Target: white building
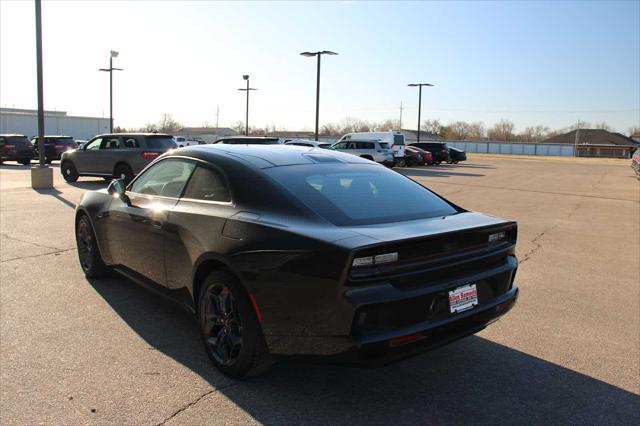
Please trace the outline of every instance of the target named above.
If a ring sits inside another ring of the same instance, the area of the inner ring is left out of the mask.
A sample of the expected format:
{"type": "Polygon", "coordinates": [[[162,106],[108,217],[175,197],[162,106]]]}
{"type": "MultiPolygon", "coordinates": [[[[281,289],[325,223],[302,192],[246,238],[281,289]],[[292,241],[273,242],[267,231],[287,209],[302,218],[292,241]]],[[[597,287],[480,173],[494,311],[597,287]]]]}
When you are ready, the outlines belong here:
{"type": "MultiPolygon", "coordinates": [[[[45,135],[64,135],[73,137],[74,139],[87,140],[96,135],[109,132],[109,118],[73,116],[68,115],[63,111],[45,111],[45,135]]],[[[0,108],[0,134],[21,134],[30,138],[38,134],[37,110],[10,108],[0,108]]]]}

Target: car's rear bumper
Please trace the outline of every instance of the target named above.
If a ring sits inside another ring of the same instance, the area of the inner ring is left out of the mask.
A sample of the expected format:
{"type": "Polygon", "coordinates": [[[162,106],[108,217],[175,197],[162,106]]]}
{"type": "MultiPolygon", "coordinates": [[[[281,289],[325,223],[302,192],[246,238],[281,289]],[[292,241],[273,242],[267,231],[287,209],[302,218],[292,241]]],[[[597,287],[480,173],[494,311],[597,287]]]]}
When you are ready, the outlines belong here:
{"type": "Polygon", "coordinates": [[[1,157],[3,161],[18,161],[30,159],[32,158],[32,152],[30,151],[20,151],[16,152],[6,152],[1,154],[1,157]]]}
{"type": "Polygon", "coordinates": [[[490,302],[477,307],[471,310],[434,321],[427,321],[363,336],[331,336],[326,337],[304,336],[284,336],[268,339],[270,352],[277,355],[293,355],[322,356],[334,361],[351,363],[384,362],[405,357],[449,343],[480,331],[506,313],[515,305],[519,294],[519,290],[515,284],[504,294],[497,297],[490,302]]]}

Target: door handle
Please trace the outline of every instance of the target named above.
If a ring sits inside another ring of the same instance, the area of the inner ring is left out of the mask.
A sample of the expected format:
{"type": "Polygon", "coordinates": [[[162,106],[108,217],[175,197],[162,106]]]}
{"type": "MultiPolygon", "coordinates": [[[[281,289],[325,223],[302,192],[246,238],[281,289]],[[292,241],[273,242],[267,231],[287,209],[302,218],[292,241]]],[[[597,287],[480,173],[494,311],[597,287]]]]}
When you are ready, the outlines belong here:
{"type": "Polygon", "coordinates": [[[163,225],[161,221],[157,220],[153,220],[152,223],[153,228],[156,229],[162,229],[163,225]]]}

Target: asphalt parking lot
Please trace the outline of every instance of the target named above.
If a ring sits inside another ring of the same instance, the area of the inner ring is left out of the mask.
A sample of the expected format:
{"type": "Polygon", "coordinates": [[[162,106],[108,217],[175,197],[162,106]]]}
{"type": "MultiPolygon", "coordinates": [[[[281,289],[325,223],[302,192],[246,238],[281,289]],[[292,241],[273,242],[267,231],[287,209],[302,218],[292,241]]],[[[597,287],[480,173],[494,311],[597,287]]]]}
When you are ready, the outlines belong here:
{"type": "Polygon", "coordinates": [[[476,336],[383,368],[363,368],[281,361],[267,376],[236,382],[217,373],[204,353],[195,325],[184,312],[122,278],[90,281],[84,278],[77,261],[73,229],[73,208],[83,191],[105,187],[104,180],[82,179],[72,185],[65,183],[55,169],[56,190],[32,191],[27,167],[8,164],[0,166],[0,342],[1,394],[0,419],[2,424],[76,424],[97,423],[142,424],[279,423],[343,424],[352,423],[433,423],[437,424],[526,423],[640,424],[640,186],[626,160],[568,159],[526,159],[470,155],[470,161],[461,164],[405,169],[406,174],[465,208],[519,221],[518,255],[520,264],[516,280],[521,290],[519,304],[507,316],[476,336]]]}

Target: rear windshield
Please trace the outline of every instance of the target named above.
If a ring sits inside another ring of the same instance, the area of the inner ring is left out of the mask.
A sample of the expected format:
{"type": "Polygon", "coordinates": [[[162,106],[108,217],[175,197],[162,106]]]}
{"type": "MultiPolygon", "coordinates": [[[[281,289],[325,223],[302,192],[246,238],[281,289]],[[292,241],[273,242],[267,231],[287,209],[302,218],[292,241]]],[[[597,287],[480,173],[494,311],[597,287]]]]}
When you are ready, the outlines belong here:
{"type": "Polygon", "coordinates": [[[171,137],[165,136],[147,136],[145,142],[147,148],[152,149],[172,149],[178,147],[171,137]]]}
{"type": "Polygon", "coordinates": [[[70,145],[75,147],[76,143],[72,137],[67,137],[69,138],[50,138],[48,141],[46,137],[45,139],[45,143],[53,143],[57,145],[70,145]]]}
{"type": "Polygon", "coordinates": [[[17,144],[21,145],[25,143],[29,144],[29,140],[24,136],[14,136],[6,138],[6,142],[9,144],[17,144]]]}
{"type": "Polygon", "coordinates": [[[397,145],[404,145],[405,143],[404,139],[404,135],[394,135],[394,144],[397,145]]]}
{"type": "Polygon", "coordinates": [[[338,226],[353,226],[395,222],[451,215],[457,212],[452,206],[422,186],[399,174],[382,167],[367,165],[322,164],[310,167],[304,165],[277,167],[263,170],[272,178],[310,209],[328,221],[338,226]]]}

